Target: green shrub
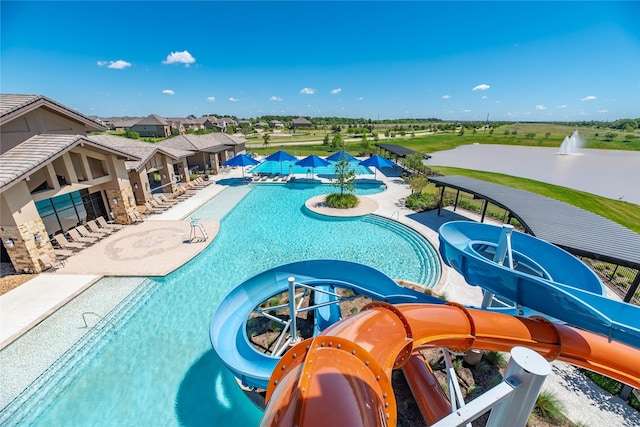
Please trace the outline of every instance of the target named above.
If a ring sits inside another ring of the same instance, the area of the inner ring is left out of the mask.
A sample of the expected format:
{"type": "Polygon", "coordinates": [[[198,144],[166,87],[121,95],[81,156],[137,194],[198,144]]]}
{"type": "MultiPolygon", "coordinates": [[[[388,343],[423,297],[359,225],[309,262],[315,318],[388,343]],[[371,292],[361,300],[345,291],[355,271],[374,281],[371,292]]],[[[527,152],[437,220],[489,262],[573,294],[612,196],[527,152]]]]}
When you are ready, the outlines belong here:
{"type": "Polygon", "coordinates": [[[563,417],[562,413],[564,409],[560,399],[553,393],[544,389],[537,397],[533,412],[544,419],[557,420],[563,417]]]}
{"type": "Polygon", "coordinates": [[[463,359],[456,359],[452,361],[452,365],[454,369],[454,370],[458,371],[459,370],[463,367],[463,359]]]}
{"type": "Polygon", "coordinates": [[[405,203],[406,207],[415,211],[424,211],[436,208],[439,201],[436,195],[428,193],[417,192],[408,196],[405,203]]]}
{"type": "Polygon", "coordinates": [[[614,395],[620,393],[623,387],[623,384],[615,380],[610,378],[588,370],[583,370],[586,376],[588,377],[601,388],[605,390],[614,395]]]}
{"type": "Polygon", "coordinates": [[[629,405],[639,411],[640,411],[640,401],[632,392],[629,396],[629,405]]]}
{"type": "Polygon", "coordinates": [[[342,194],[334,193],[326,196],[326,202],[329,207],[341,209],[347,209],[355,207],[358,205],[358,198],[353,194],[348,193],[342,194]]]}
{"type": "Polygon", "coordinates": [[[467,394],[472,397],[474,397],[482,392],[482,387],[478,385],[472,385],[467,388],[467,394]]]}
{"type": "Polygon", "coordinates": [[[479,372],[481,373],[488,372],[490,368],[490,364],[483,360],[481,360],[475,365],[475,369],[479,372]]]}
{"type": "Polygon", "coordinates": [[[507,363],[506,359],[503,353],[495,351],[486,351],[483,356],[486,361],[491,364],[500,368],[502,368],[506,367],[507,363]]]}
{"type": "Polygon", "coordinates": [[[492,387],[493,387],[501,383],[503,379],[501,375],[499,374],[494,374],[489,380],[489,386],[492,387]]]}

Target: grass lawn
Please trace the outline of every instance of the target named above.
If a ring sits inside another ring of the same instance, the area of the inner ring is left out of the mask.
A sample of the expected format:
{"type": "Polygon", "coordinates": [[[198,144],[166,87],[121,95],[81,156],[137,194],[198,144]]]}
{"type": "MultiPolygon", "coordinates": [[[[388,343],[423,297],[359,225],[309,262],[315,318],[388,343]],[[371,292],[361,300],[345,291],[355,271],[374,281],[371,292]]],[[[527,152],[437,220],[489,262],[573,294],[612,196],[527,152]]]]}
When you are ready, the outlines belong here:
{"type": "MultiPolygon", "coordinates": [[[[381,139],[380,142],[400,145],[424,153],[432,153],[455,148],[459,146],[477,143],[489,144],[549,147],[559,147],[566,136],[570,135],[576,128],[560,124],[526,123],[524,124],[510,124],[495,128],[492,133],[488,130],[476,130],[475,134],[467,129],[461,137],[458,132],[451,132],[425,135],[423,131],[419,131],[415,137],[410,137],[409,133],[403,137],[387,138],[381,139]],[[526,135],[535,134],[532,139],[526,135]]],[[[640,132],[636,131],[632,140],[626,140],[626,136],[630,132],[614,131],[617,136],[611,141],[605,141],[604,136],[612,130],[581,127],[577,131],[585,143],[585,148],[625,150],[640,150],[640,132]]],[[[315,147],[315,153],[321,155],[324,150],[322,143],[325,133],[324,129],[300,131],[293,135],[272,136],[266,152],[272,152],[282,148],[289,150],[300,150],[307,154],[314,152],[301,148],[292,148],[293,144],[306,142],[315,147]]],[[[258,152],[265,147],[255,148],[254,144],[262,144],[262,136],[252,136],[247,139],[253,150],[258,152]]],[[[359,140],[348,142],[348,149],[352,154],[360,151],[359,140]]],[[[369,141],[372,147],[375,141],[370,136],[369,141]]],[[[348,134],[343,131],[343,137],[349,138],[348,134]]],[[[381,128],[380,134],[384,133],[381,128]]]]}
{"type": "Polygon", "coordinates": [[[445,175],[459,175],[494,183],[516,188],[538,194],[567,203],[605,217],[640,234],[640,206],[632,203],[611,199],[580,191],[528,179],[501,174],[481,171],[439,166],[431,168],[445,175]]]}

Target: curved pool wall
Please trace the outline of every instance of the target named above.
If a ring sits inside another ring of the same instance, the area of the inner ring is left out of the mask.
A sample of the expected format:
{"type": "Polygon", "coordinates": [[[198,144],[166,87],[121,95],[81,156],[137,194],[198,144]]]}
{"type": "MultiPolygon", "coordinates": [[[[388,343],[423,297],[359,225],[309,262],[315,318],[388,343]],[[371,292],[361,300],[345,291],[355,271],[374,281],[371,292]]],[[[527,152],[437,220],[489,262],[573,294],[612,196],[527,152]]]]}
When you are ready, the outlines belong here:
{"type": "MultiPolygon", "coordinates": [[[[15,401],[0,412],[3,425],[68,426],[156,425],[171,426],[185,425],[258,426],[262,413],[238,388],[235,379],[211,348],[209,329],[212,311],[235,286],[260,272],[284,263],[316,258],[336,258],[370,265],[389,276],[418,282],[429,275],[423,271],[422,253],[391,229],[396,223],[381,218],[386,225],[373,224],[361,219],[350,221],[320,221],[302,214],[302,207],[308,198],[332,191],[329,185],[258,185],[222,219],[219,233],[207,249],[187,264],[164,278],[152,278],[144,290],[144,299],[121,318],[110,317],[107,333],[91,351],[76,346],[69,351],[67,369],[49,369],[41,379],[56,386],[49,390],[34,383],[35,390],[26,391],[32,398],[15,401]]],[[[373,194],[382,190],[380,186],[358,189],[358,194],[373,194]]],[[[423,244],[435,251],[425,238],[423,244]]],[[[438,273],[434,278],[433,286],[438,280],[438,273]]]]}

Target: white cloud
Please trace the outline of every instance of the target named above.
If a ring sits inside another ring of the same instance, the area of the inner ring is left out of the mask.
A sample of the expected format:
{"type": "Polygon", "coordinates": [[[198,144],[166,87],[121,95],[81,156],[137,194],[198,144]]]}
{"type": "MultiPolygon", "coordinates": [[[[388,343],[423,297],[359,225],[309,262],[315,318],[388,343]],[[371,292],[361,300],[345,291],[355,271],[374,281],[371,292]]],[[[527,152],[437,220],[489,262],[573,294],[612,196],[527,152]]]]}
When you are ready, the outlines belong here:
{"type": "Polygon", "coordinates": [[[608,110],[604,109],[600,110],[598,110],[598,113],[608,113],[608,110]]]}
{"type": "Polygon", "coordinates": [[[207,101],[210,102],[215,102],[216,98],[213,96],[209,96],[211,97],[207,97],[207,101]]]}
{"type": "Polygon", "coordinates": [[[587,96],[581,99],[581,101],[588,101],[597,99],[597,97],[595,96],[589,95],[591,96],[587,96]]]}
{"type": "Polygon", "coordinates": [[[195,62],[195,58],[186,50],[182,52],[171,52],[167,57],[162,63],[164,64],[183,63],[187,68],[190,64],[195,62]]]}
{"type": "Polygon", "coordinates": [[[453,97],[449,95],[444,95],[443,94],[442,99],[450,99],[453,97]]]}
{"type": "Polygon", "coordinates": [[[316,93],[316,89],[308,88],[302,88],[299,93],[302,94],[304,94],[311,95],[316,93]]]}
{"type": "Polygon", "coordinates": [[[229,99],[230,102],[238,102],[239,100],[239,99],[231,97],[229,99]]]}
{"type": "Polygon", "coordinates": [[[563,104],[556,107],[557,108],[567,108],[567,105],[565,104],[563,104]]]}
{"type": "Polygon", "coordinates": [[[271,101],[282,101],[282,98],[276,96],[272,96],[268,99],[271,101]]]}
{"type": "Polygon", "coordinates": [[[172,95],[176,94],[175,93],[174,91],[169,89],[166,89],[162,91],[163,94],[172,95]]]}
{"type": "Polygon", "coordinates": [[[333,89],[329,92],[332,94],[338,94],[343,90],[340,88],[335,88],[337,89],[333,89]]]}
{"type": "Polygon", "coordinates": [[[356,99],[359,101],[361,101],[365,98],[361,96],[356,99]]]}
{"type": "Polygon", "coordinates": [[[547,106],[546,108],[544,105],[536,105],[535,108],[537,110],[546,110],[547,106]]]}
{"type": "Polygon", "coordinates": [[[108,67],[106,68],[115,69],[123,69],[131,66],[132,64],[126,61],[122,60],[119,60],[115,61],[98,61],[97,64],[98,66],[102,67],[106,65],[108,67]]]}
{"type": "Polygon", "coordinates": [[[487,98],[486,94],[485,96],[482,96],[481,99],[487,99],[487,98]]]}
{"type": "Polygon", "coordinates": [[[463,109],[462,112],[467,113],[471,112],[471,110],[467,109],[463,109]]]}
{"type": "Polygon", "coordinates": [[[482,90],[482,91],[490,89],[490,85],[486,84],[481,84],[476,86],[471,90],[473,91],[482,90]]]}

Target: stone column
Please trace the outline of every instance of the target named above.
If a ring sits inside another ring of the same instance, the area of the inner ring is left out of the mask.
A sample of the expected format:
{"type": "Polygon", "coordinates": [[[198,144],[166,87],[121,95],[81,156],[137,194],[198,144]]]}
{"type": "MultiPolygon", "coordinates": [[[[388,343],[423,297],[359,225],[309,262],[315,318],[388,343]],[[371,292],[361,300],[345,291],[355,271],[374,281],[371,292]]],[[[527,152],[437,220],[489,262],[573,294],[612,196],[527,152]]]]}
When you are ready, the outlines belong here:
{"type": "Polygon", "coordinates": [[[43,256],[47,256],[52,260],[56,259],[53,247],[48,237],[44,224],[40,218],[15,226],[2,226],[2,237],[5,247],[14,267],[17,272],[36,273],[40,273],[43,268],[39,261],[43,256]],[[9,248],[6,243],[9,238],[13,241],[13,247],[9,248]]]}
{"type": "Polygon", "coordinates": [[[127,187],[123,189],[109,189],[105,190],[113,213],[113,220],[119,224],[130,224],[131,221],[128,215],[128,209],[137,209],[132,187],[127,187]]]}

